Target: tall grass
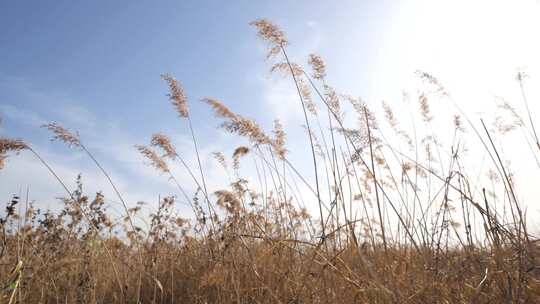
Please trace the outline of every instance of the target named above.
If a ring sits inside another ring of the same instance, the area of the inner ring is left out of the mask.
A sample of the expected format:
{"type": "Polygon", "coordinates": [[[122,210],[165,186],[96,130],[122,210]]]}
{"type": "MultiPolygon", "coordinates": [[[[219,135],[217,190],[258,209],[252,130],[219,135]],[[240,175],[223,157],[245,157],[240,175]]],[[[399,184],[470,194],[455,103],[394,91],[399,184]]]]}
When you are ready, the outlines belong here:
{"type": "Polygon", "coordinates": [[[404,95],[405,106],[411,110],[410,123],[402,122],[389,103],[383,103],[382,110],[375,110],[362,100],[336,91],[326,80],[326,65],[320,56],[311,53],[308,61],[309,69],[291,61],[287,54],[288,42],[283,32],[267,20],[258,20],[252,23],[268,47],[268,57],[274,64],[271,70],[287,78],[296,91],[305,126],[311,172],[303,172],[304,163],[294,163],[287,148],[286,133],[280,121],[276,119],[273,131],[267,132],[255,121],[231,110],[222,101],[209,97],[202,99],[215,113],[225,131],[245,138],[247,144],[230,151],[230,159],[220,152],[214,155],[225,170],[230,187],[211,190],[206,177],[199,142],[189,113],[187,96],[180,82],[168,74],[162,76],[169,88],[169,98],[179,116],[186,121],[193,144],[194,165],[184,161],[191,155],[181,155],[167,135],[155,132],[147,145],[139,144],[135,147],[151,166],[165,175],[178,189],[178,194],[160,198],[158,205],[141,220],[144,203],[132,204],[126,201],[103,166],[83,144],[79,135],[55,123],[46,125],[55,138],[86,154],[103,174],[124,206],[122,219],[112,220],[104,195],[86,196],[80,177],[76,189],[71,190],[53,168],[30,144],[20,139],[0,138],[0,170],[9,154],[31,151],[66,191],[61,211],[55,213],[37,208],[28,198],[12,197],[1,220],[0,263],[1,303],[535,303],[540,301],[540,247],[536,238],[530,234],[524,204],[519,198],[514,176],[501,151],[501,139],[509,132],[519,130],[536,160],[540,153],[533,117],[529,107],[522,73],[517,78],[526,108],[527,124],[509,103],[502,103],[498,108],[512,117],[511,121],[498,117],[492,125],[469,118],[435,77],[420,70],[417,75],[425,90],[415,95],[404,95]],[[440,127],[431,108],[434,99],[453,107],[455,114],[449,114],[450,127],[440,127]],[[485,154],[490,161],[480,178],[469,166],[476,153],[485,154]],[[189,205],[194,215],[178,214],[176,203],[189,205]],[[176,175],[188,174],[191,184],[181,184],[176,175]],[[170,166],[177,161],[185,172],[174,172],[170,166]],[[356,115],[355,121],[344,120],[348,110],[356,115]],[[251,165],[251,172],[240,170],[251,165]],[[140,221],[149,223],[143,230],[140,221]]]}

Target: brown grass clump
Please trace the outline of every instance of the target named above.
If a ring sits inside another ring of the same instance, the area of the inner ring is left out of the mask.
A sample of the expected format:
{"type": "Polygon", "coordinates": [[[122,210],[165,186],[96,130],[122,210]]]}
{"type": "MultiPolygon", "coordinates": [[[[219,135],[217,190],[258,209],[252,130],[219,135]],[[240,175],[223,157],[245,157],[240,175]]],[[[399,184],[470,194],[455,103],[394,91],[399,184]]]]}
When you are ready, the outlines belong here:
{"type": "MultiPolygon", "coordinates": [[[[233,111],[220,101],[212,98],[202,99],[222,121],[220,128],[243,138],[246,143],[229,152],[214,152],[214,157],[226,172],[227,186],[212,189],[207,185],[195,134],[188,111],[186,93],[178,81],[168,74],[162,76],[169,86],[169,98],[180,117],[187,121],[197,163],[189,163],[184,149],[176,149],[171,138],[162,133],[154,133],[147,145],[135,145],[146,161],[177,187],[176,193],[159,198],[155,205],[125,201],[107,172],[84,145],[79,135],[55,123],[45,125],[53,134],[53,138],[85,152],[101,171],[124,206],[122,214],[109,210],[109,199],[100,192],[90,196],[84,193],[82,178],[78,177],[75,189],[71,189],[42,157],[21,139],[0,138],[0,170],[8,154],[31,151],[65,190],[58,213],[43,209],[40,204],[14,195],[8,202],[0,220],[0,303],[536,303],[540,302],[540,242],[530,231],[523,205],[515,190],[519,180],[513,175],[499,146],[509,132],[520,129],[535,159],[540,151],[531,113],[527,110],[529,122],[525,123],[520,112],[506,101],[498,105],[502,113],[492,121],[493,128],[476,124],[457,106],[448,128],[435,131],[431,127],[442,115],[432,116],[431,100],[453,101],[438,79],[423,71],[416,75],[430,86],[429,90],[418,94],[417,118],[425,128],[415,127],[411,133],[388,101],[382,104],[383,120],[378,119],[377,112],[359,98],[337,92],[326,80],[326,66],[321,57],[311,54],[307,60],[313,71],[310,76],[299,64],[290,62],[285,49],[288,43],[283,32],[267,20],[259,20],[252,23],[269,46],[268,56],[283,59],[271,68],[290,77],[292,87],[297,90],[308,140],[293,138],[294,143],[308,143],[312,155],[299,155],[306,160],[295,164],[286,146],[286,130],[277,118],[272,131],[267,134],[259,123],[233,111]],[[480,172],[471,172],[467,165],[474,160],[464,140],[479,140],[492,162],[480,172]],[[173,162],[178,162],[189,178],[180,183],[173,162]],[[345,121],[345,114],[350,109],[355,117],[353,122],[345,121]],[[191,213],[177,211],[178,204],[189,206],[191,213]],[[309,160],[313,167],[309,175],[304,171],[309,160]]],[[[527,105],[523,75],[519,74],[517,80],[527,105]]]]}

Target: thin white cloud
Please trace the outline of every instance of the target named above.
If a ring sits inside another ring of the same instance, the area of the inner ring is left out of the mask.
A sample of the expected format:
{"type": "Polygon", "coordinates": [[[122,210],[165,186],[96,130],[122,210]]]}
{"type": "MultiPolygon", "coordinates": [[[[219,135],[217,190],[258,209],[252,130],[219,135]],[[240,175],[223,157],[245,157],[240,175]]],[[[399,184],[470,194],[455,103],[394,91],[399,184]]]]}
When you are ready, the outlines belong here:
{"type": "Polygon", "coordinates": [[[10,104],[0,104],[0,112],[4,119],[16,122],[20,124],[26,125],[32,127],[38,127],[47,121],[42,117],[33,111],[27,109],[23,107],[16,107],[10,104]]]}

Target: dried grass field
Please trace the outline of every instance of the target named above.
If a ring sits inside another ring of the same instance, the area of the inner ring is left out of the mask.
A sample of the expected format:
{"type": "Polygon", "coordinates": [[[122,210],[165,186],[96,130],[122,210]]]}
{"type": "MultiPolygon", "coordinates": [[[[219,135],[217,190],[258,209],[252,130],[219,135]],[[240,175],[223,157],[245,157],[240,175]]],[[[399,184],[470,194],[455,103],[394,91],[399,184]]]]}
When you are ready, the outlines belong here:
{"type": "Polygon", "coordinates": [[[63,189],[60,212],[46,210],[23,196],[9,197],[0,221],[0,303],[540,303],[540,244],[528,222],[528,215],[506,158],[518,157],[501,153],[501,138],[512,132],[519,134],[526,152],[540,158],[540,144],[535,128],[535,118],[528,109],[526,74],[518,73],[515,85],[520,88],[524,99],[515,101],[528,110],[519,112],[510,102],[500,102],[497,109],[506,115],[491,122],[472,120],[436,77],[419,70],[416,76],[426,90],[403,96],[411,115],[384,103],[377,109],[356,97],[339,92],[327,81],[325,61],[313,53],[302,63],[291,62],[286,51],[292,48],[282,30],[263,18],[250,23],[267,48],[267,61],[272,64],[271,74],[283,77],[296,89],[295,103],[303,118],[305,138],[290,138],[279,119],[267,131],[256,121],[238,113],[216,98],[189,99],[180,81],[169,74],[162,75],[172,107],[170,115],[177,115],[191,138],[192,153],[197,162],[190,162],[175,149],[174,138],[158,131],[146,142],[133,143],[145,160],[140,166],[151,166],[178,189],[153,205],[128,202],[103,164],[85,144],[83,135],[57,123],[45,124],[55,142],[69,146],[72,152],[89,157],[122,205],[121,218],[112,217],[102,193],[88,194],[83,191],[83,179],[77,180],[77,189],[70,189],[64,179],[30,141],[6,137],[0,138],[0,170],[20,153],[27,153],[39,160],[50,175],[37,177],[55,180],[63,189]],[[205,140],[197,134],[190,108],[207,105],[214,113],[221,129],[242,138],[246,144],[231,151],[216,152],[214,156],[222,168],[229,187],[212,189],[207,181],[199,146],[205,140]],[[476,151],[487,154],[491,169],[478,178],[467,166],[476,151]],[[288,140],[304,143],[307,152],[303,157],[309,170],[289,159],[288,140]],[[190,178],[197,191],[180,180],[170,164],[178,164],[190,178]],[[433,103],[447,103],[454,112],[432,112],[433,103]],[[192,215],[187,216],[176,209],[179,203],[190,207],[192,215]],[[253,166],[250,176],[242,176],[242,166],[253,166]],[[444,128],[431,127],[440,119],[447,122],[444,128]],[[151,210],[143,216],[143,208],[151,210]]]}

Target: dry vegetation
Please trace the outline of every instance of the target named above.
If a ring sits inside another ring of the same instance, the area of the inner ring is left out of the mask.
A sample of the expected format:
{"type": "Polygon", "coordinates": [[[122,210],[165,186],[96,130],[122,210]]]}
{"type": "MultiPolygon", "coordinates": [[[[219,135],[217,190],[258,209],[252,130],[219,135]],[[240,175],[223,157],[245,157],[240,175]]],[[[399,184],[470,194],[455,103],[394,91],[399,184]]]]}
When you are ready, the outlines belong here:
{"type": "MultiPolygon", "coordinates": [[[[48,163],[29,144],[21,140],[0,138],[0,159],[2,166],[9,153],[32,152],[66,190],[62,210],[53,214],[22,198],[12,197],[0,222],[0,303],[536,303],[540,302],[540,248],[536,239],[529,234],[523,205],[517,198],[513,176],[493,138],[514,130],[521,130],[531,152],[538,157],[540,149],[530,112],[526,121],[506,102],[499,107],[513,120],[498,117],[493,125],[470,121],[456,104],[451,137],[438,138],[432,127],[435,117],[429,108],[433,100],[454,103],[437,78],[421,71],[417,75],[427,89],[415,95],[407,95],[409,108],[418,107],[417,128],[409,133],[387,103],[383,104],[380,121],[362,100],[337,92],[327,83],[325,63],[318,55],[309,55],[310,72],[289,60],[286,51],[288,43],[283,32],[264,19],[251,23],[268,46],[268,60],[275,62],[271,72],[287,76],[297,93],[299,109],[303,114],[312,171],[301,173],[289,159],[283,125],[276,120],[272,132],[265,132],[257,122],[232,111],[220,101],[210,98],[203,99],[215,112],[224,130],[245,138],[250,145],[235,148],[229,161],[222,152],[214,155],[227,171],[230,188],[209,190],[200,158],[196,133],[191,122],[186,94],[180,83],[170,75],[162,76],[169,87],[169,98],[192,138],[196,164],[187,163],[166,135],[159,133],[153,135],[149,144],[136,146],[150,165],[161,172],[179,189],[176,195],[162,198],[149,216],[148,227],[142,228],[138,219],[143,204],[128,204],[107,172],[85,146],[79,135],[55,123],[44,126],[54,134],[54,138],[87,155],[101,171],[125,209],[121,220],[112,220],[104,197],[100,192],[93,197],[85,196],[80,179],[76,190],[69,189],[48,163]],[[488,178],[480,179],[466,169],[467,148],[461,140],[470,134],[491,160],[488,178]],[[198,190],[192,194],[193,186],[180,185],[170,165],[179,162],[198,190]],[[254,161],[256,177],[241,177],[240,166],[249,159],[254,161]],[[192,207],[193,217],[178,213],[175,207],[178,202],[192,207]],[[344,113],[347,107],[354,110],[355,123],[345,122],[344,113]],[[425,126],[425,134],[420,134],[420,126],[425,126]]],[[[524,92],[524,73],[516,79],[524,92]]]]}

